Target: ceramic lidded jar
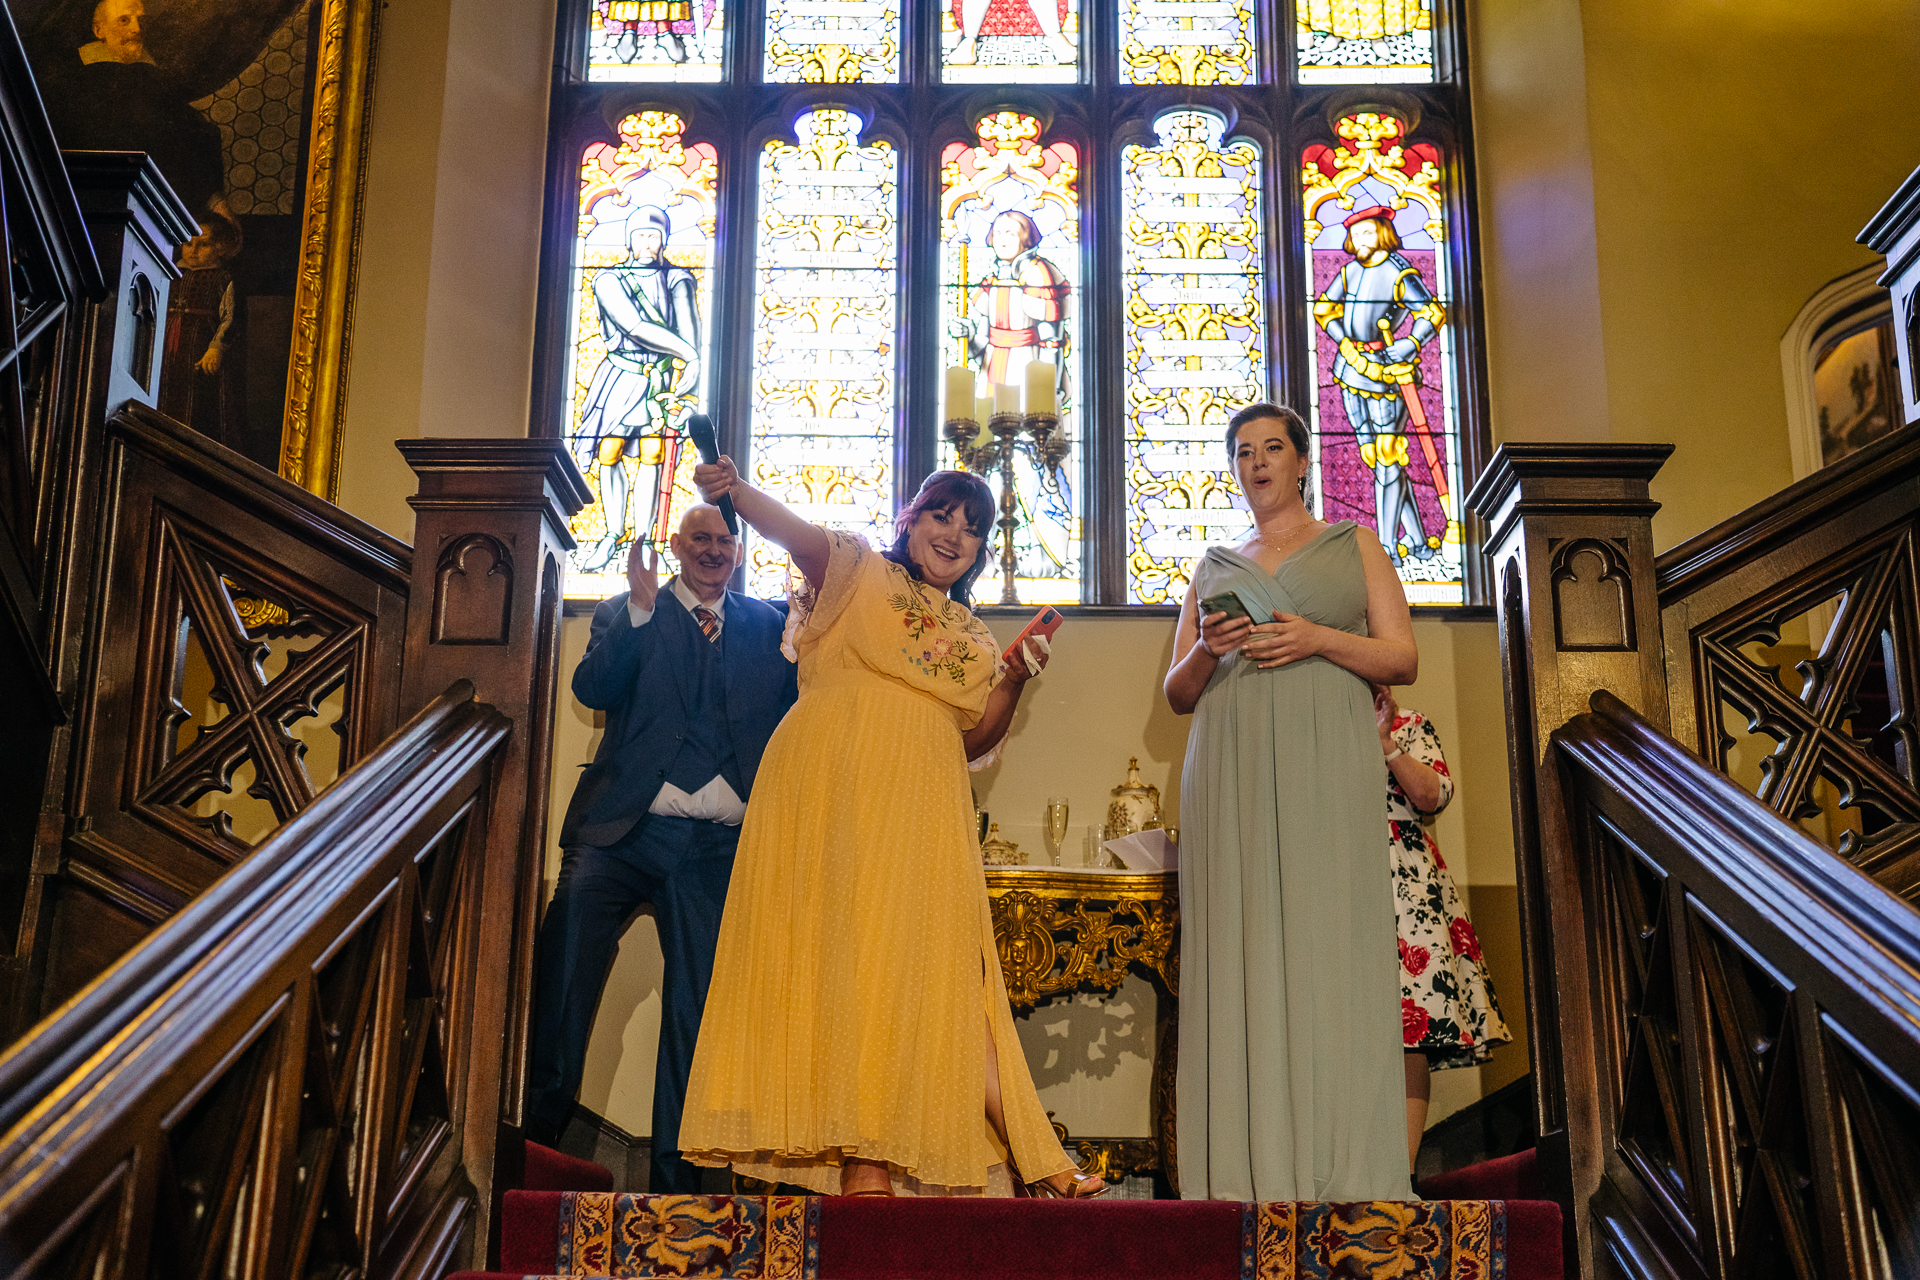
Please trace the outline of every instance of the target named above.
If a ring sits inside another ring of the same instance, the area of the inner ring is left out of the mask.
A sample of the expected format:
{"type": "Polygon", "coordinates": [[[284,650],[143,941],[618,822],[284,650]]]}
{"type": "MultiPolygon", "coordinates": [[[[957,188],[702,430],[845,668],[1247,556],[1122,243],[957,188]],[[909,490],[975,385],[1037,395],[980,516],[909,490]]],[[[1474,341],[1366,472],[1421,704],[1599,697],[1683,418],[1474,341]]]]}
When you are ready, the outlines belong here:
{"type": "Polygon", "coordinates": [[[1161,824],[1158,787],[1141,782],[1137,757],[1130,757],[1126,782],[1112,789],[1112,797],[1102,835],[1102,840],[1114,840],[1139,831],[1158,828],[1161,824]]]}
{"type": "Polygon", "coordinates": [[[1016,843],[1004,840],[999,835],[997,823],[992,823],[987,838],[981,845],[983,861],[987,866],[1026,866],[1027,859],[1016,843]]]}

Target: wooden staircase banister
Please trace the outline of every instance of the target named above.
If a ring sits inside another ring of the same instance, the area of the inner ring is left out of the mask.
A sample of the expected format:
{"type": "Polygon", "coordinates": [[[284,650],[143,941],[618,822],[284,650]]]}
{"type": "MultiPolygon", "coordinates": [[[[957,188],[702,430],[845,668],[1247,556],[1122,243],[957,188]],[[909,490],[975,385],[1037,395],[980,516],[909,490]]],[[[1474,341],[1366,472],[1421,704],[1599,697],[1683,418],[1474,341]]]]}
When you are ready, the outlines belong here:
{"type": "Polygon", "coordinates": [[[0,1261],[38,1260],[36,1274],[200,1274],[215,1255],[255,1258],[247,1275],[298,1275],[325,1260],[366,1275],[447,1263],[474,1206],[472,1182],[462,1167],[463,1083],[449,1065],[465,1062],[467,1025],[484,994],[472,983],[481,942],[477,888],[499,758],[513,726],[459,681],[143,941],[0,1056],[0,1261]]]}
{"type": "MultiPolygon", "coordinates": [[[[1777,815],[1725,775],[1702,764],[1697,757],[1608,692],[1593,694],[1593,711],[1568,722],[1552,739],[1560,756],[1580,772],[1584,786],[1611,791],[1644,814],[1648,831],[1656,831],[1739,897],[1717,899],[1712,905],[1738,911],[1737,902],[1819,928],[1818,950],[1851,978],[1844,989],[1855,992],[1858,979],[1868,975],[1885,996],[1874,1003],[1900,1026],[1900,1044],[1920,1051],[1920,915],[1823,845],[1777,815]]],[[[1916,1087],[1920,1089],[1920,1056],[1911,1059],[1916,1087]]]]}
{"type": "Polygon", "coordinates": [[[1598,1245],[1626,1275],[1859,1277],[1920,1272],[1920,950],[1920,914],[1602,690],[1592,695],[1592,709],[1553,733],[1585,904],[1599,1103],[1599,1130],[1573,1137],[1605,1157],[1601,1182],[1576,1212],[1591,1213],[1598,1245]]]}
{"type": "Polygon", "coordinates": [[[1820,525],[1853,512],[1891,490],[1913,483],[1920,474],[1920,424],[1896,431],[1797,482],[1658,555],[1655,562],[1660,603],[1663,610],[1742,567],[1780,555],[1798,537],[1820,525]]]}

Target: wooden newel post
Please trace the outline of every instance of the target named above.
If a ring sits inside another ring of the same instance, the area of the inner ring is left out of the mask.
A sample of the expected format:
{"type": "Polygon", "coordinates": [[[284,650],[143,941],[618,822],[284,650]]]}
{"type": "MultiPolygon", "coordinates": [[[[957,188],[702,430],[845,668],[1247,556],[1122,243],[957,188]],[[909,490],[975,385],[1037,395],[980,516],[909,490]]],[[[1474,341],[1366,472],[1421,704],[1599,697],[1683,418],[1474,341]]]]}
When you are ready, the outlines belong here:
{"type": "Polygon", "coordinates": [[[514,723],[495,781],[480,880],[480,930],[463,1042],[454,1030],[454,1115],[463,1116],[462,1161],[475,1186],[481,1219],[475,1239],[487,1241],[493,1197],[492,1175],[499,1124],[520,1124],[533,946],[544,849],[564,570],[573,543],[567,522],[591,497],[563,444],[541,439],[426,439],[397,443],[418,478],[414,554],[402,682],[401,716],[410,716],[458,679],[471,681],[477,701],[490,704],[514,723]]]}
{"type": "Polygon", "coordinates": [[[1659,504],[1649,499],[1649,482],[1673,450],[1671,445],[1506,443],[1498,448],[1466,502],[1485,520],[1502,651],[1527,1007],[1542,1177],[1567,1212],[1567,1243],[1584,1276],[1592,1273],[1592,1230],[1587,1204],[1602,1175],[1600,1095],[1583,886],[1548,736],[1570,719],[1588,711],[1591,695],[1605,688],[1662,729],[1668,725],[1668,703],[1650,521],[1659,504]]]}

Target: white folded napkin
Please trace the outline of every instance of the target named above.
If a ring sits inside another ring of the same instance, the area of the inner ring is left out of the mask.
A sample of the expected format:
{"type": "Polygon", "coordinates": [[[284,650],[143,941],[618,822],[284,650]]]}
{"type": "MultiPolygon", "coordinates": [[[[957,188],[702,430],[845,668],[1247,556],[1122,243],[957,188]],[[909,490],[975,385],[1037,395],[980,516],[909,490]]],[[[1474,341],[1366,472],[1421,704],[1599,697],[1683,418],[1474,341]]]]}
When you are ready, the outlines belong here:
{"type": "Polygon", "coordinates": [[[1176,869],[1178,864],[1178,847],[1162,829],[1150,829],[1105,842],[1103,847],[1118,858],[1125,867],[1112,869],[1136,872],[1152,872],[1176,869]]]}

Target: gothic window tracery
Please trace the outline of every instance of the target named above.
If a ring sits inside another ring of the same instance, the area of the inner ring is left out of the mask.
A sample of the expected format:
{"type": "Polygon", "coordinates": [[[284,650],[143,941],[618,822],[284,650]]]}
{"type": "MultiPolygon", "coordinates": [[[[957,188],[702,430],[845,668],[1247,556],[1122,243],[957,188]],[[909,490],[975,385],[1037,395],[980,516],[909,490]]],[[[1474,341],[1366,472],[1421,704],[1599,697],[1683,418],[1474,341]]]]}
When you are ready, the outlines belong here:
{"type": "MultiPolygon", "coordinates": [[[[1442,0],[1299,0],[1269,9],[1238,0],[571,0],[557,85],[534,433],[568,438],[597,500],[577,517],[569,597],[602,597],[624,588],[625,549],[636,539],[665,545],[692,491],[688,417],[707,412],[742,471],[822,522],[884,541],[894,512],[930,470],[955,463],[944,424],[943,370],[973,369],[980,397],[1049,365],[1065,449],[1019,457],[1012,473],[1020,602],[1176,607],[1203,547],[1240,538],[1250,524],[1221,442],[1227,417],[1257,399],[1293,405],[1312,423],[1315,454],[1309,497],[1318,515],[1367,525],[1394,557],[1415,607],[1474,605],[1484,598],[1460,502],[1485,450],[1459,12],[1442,0]]],[[[748,537],[747,589],[771,596],[784,586],[783,556],[748,537]]]]}

